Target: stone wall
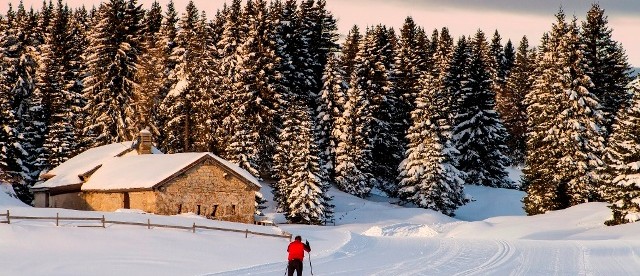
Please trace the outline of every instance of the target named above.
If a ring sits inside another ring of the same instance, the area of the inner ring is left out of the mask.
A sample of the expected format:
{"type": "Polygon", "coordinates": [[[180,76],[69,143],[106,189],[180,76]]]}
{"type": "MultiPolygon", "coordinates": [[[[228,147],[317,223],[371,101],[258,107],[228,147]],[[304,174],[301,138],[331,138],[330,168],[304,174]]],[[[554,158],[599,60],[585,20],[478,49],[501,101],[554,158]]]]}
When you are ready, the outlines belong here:
{"type": "Polygon", "coordinates": [[[259,188],[247,184],[233,174],[227,172],[211,160],[207,160],[172,180],[156,192],[157,198],[157,214],[170,215],[191,212],[215,219],[247,223],[254,223],[253,215],[255,211],[255,192],[259,188]]]}
{"type": "Polygon", "coordinates": [[[152,191],[142,191],[140,192],[129,192],[130,202],[130,209],[138,209],[150,213],[156,213],[156,194],[152,191]]]}
{"type": "MultiPolygon", "coordinates": [[[[125,192],[99,192],[94,191],[92,192],[84,192],[83,196],[87,203],[89,210],[100,211],[113,211],[124,208],[124,196],[125,192]]],[[[151,213],[155,213],[155,202],[156,198],[153,191],[140,191],[136,192],[127,192],[129,195],[129,209],[137,209],[151,213]]]]}
{"type": "Polygon", "coordinates": [[[123,203],[124,195],[121,193],[94,192],[83,192],[83,198],[86,200],[89,210],[96,211],[107,211],[111,212],[123,208],[123,203]]]}

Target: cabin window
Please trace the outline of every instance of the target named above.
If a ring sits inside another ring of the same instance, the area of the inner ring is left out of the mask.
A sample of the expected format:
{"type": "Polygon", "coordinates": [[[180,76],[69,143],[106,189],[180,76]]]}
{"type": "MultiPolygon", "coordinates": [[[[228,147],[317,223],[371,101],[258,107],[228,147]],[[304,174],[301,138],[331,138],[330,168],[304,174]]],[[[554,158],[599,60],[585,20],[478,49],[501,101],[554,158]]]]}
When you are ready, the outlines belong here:
{"type": "Polygon", "coordinates": [[[219,205],[214,205],[212,211],[210,215],[211,217],[215,217],[216,215],[217,210],[218,206],[219,205]]]}
{"type": "Polygon", "coordinates": [[[129,194],[130,193],[127,192],[123,193],[123,208],[126,209],[130,209],[130,199],[129,194]]]}
{"type": "Polygon", "coordinates": [[[47,207],[51,207],[49,206],[50,204],[50,195],[47,191],[47,193],[45,193],[45,202],[44,206],[47,207]]]}

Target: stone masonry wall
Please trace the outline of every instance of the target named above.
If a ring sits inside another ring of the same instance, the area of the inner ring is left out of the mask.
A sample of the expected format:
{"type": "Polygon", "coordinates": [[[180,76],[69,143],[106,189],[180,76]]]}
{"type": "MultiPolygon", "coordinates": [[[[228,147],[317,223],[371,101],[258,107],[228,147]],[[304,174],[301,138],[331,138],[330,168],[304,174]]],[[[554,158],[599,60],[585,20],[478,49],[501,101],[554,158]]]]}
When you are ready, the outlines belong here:
{"type": "MultiPolygon", "coordinates": [[[[84,192],[83,196],[89,206],[89,210],[102,211],[114,211],[118,209],[124,208],[124,192],[84,192]]],[[[137,192],[127,192],[129,195],[129,209],[137,209],[151,213],[155,213],[155,200],[156,198],[154,192],[150,191],[141,191],[137,192]]]]}
{"type": "Polygon", "coordinates": [[[118,209],[123,208],[123,203],[124,195],[121,193],[92,192],[91,192],[84,192],[83,196],[87,203],[89,210],[98,211],[107,211],[112,212],[118,209]]]}
{"type": "Polygon", "coordinates": [[[157,201],[157,214],[172,215],[182,213],[191,212],[205,216],[212,219],[248,223],[254,223],[253,215],[255,211],[255,192],[257,188],[252,187],[233,175],[225,171],[212,161],[208,160],[198,165],[166,184],[160,191],[156,191],[157,201]]]}

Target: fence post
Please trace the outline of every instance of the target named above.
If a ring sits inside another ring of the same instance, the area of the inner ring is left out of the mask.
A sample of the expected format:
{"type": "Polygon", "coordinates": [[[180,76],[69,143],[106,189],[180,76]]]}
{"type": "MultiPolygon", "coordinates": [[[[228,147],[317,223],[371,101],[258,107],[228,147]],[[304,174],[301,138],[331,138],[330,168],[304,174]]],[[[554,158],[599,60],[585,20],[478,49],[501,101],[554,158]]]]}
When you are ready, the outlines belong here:
{"type": "Polygon", "coordinates": [[[102,220],[101,218],[102,226],[103,228],[107,228],[105,226],[105,217],[106,216],[102,215],[102,220]]]}
{"type": "Polygon", "coordinates": [[[148,217],[148,229],[150,229],[150,220],[148,217]]]}
{"type": "Polygon", "coordinates": [[[193,233],[195,233],[196,227],[195,221],[193,224],[193,228],[191,229],[193,229],[193,233]]]}
{"type": "Polygon", "coordinates": [[[56,226],[59,226],[59,213],[56,213],[56,226]]]}
{"type": "Polygon", "coordinates": [[[245,229],[245,238],[248,238],[248,231],[249,233],[248,229],[245,229]]]}
{"type": "Polygon", "coordinates": [[[7,210],[7,224],[10,224],[10,212],[11,211],[7,210]]]}

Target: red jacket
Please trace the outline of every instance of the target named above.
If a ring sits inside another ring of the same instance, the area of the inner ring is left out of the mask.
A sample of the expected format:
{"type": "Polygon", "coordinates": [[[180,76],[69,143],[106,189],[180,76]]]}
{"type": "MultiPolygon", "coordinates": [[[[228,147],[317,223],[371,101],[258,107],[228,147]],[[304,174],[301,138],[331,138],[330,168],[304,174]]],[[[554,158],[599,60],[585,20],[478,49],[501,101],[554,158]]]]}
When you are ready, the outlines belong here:
{"type": "Polygon", "coordinates": [[[307,245],[302,243],[301,241],[295,240],[294,241],[290,243],[287,249],[287,252],[289,252],[288,256],[288,260],[290,261],[295,259],[303,261],[304,257],[304,251],[310,252],[311,249],[307,245]]]}

